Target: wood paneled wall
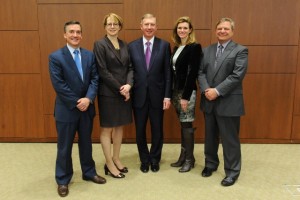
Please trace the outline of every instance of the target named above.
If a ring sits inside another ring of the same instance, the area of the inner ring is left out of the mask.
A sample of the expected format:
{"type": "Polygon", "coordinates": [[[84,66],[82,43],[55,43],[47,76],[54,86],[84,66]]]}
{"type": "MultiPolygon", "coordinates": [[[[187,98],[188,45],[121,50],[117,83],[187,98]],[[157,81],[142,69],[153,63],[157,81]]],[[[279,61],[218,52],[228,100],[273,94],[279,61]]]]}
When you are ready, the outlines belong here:
{"type": "MultiPolygon", "coordinates": [[[[242,142],[255,143],[300,143],[300,0],[294,0],[285,1],[279,0],[183,0],[155,0],[149,1],[123,0],[2,0],[0,10],[0,110],[0,142],[50,142],[56,140],[55,122],[53,115],[55,94],[51,86],[48,69],[48,55],[65,44],[63,36],[63,26],[66,21],[73,20],[79,20],[83,26],[83,47],[92,50],[94,41],[103,37],[105,33],[102,23],[104,15],[110,12],[115,12],[124,18],[125,25],[119,37],[129,42],[141,36],[139,26],[141,15],[149,12],[156,15],[159,29],[156,35],[171,42],[171,34],[174,23],[178,17],[186,15],[192,18],[198,41],[205,47],[216,41],[214,33],[215,25],[218,19],[225,16],[233,18],[236,23],[234,40],[249,47],[249,68],[244,83],[244,89],[246,109],[246,116],[242,117],[241,130],[241,136],[242,142]]],[[[180,137],[180,128],[174,109],[172,108],[165,112],[165,142],[178,142],[180,137]]],[[[202,142],[204,137],[204,122],[203,115],[199,110],[199,98],[198,101],[195,124],[197,128],[196,137],[197,142],[202,142]]],[[[134,123],[125,127],[124,142],[135,142],[135,132],[134,123]]],[[[99,120],[98,114],[94,122],[93,141],[98,142],[100,133],[99,120]]],[[[148,133],[151,128],[147,126],[148,133]]]]}

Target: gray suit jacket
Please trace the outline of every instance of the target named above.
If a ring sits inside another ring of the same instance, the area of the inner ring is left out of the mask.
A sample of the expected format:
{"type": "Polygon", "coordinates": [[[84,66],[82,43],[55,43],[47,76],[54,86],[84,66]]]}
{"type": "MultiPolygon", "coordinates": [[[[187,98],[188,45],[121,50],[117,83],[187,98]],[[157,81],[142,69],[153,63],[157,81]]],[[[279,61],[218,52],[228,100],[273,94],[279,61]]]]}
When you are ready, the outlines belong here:
{"type": "Polygon", "coordinates": [[[217,44],[214,44],[208,47],[203,50],[204,56],[202,61],[200,67],[198,75],[198,79],[202,96],[201,97],[201,108],[202,112],[211,113],[214,108],[218,116],[240,116],[245,114],[243,97],[243,93],[242,82],[247,70],[248,62],[248,51],[247,47],[243,46],[231,41],[226,47],[223,52],[223,53],[219,59],[215,68],[215,63],[217,47],[217,44]],[[220,95],[216,100],[210,101],[205,98],[204,91],[208,88],[216,88],[220,95]]]}

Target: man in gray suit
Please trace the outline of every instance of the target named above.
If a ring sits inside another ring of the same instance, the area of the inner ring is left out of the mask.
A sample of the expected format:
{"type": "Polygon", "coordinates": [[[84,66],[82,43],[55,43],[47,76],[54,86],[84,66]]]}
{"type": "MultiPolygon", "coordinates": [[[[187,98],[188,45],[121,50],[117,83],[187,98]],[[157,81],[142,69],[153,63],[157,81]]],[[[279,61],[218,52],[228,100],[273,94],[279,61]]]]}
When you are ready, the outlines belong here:
{"type": "Polygon", "coordinates": [[[202,172],[202,177],[207,177],[211,176],[213,172],[217,170],[219,163],[218,153],[219,139],[221,139],[223,148],[224,162],[224,166],[226,177],[222,180],[221,185],[225,186],[229,186],[233,185],[239,176],[241,168],[241,151],[239,138],[240,120],[240,116],[245,115],[244,107],[242,83],[247,70],[248,60],[248,49],[244,46],[238,44],[232,41],[234,26],[234,21],[229,18],[223,18],[216,24],[216,35],[218,42],[204,49],[204,56],[199,70],[199,74],[198,78],[201,91],[201,109],[204,113],[205,121],[205,167],[202,172]]]}

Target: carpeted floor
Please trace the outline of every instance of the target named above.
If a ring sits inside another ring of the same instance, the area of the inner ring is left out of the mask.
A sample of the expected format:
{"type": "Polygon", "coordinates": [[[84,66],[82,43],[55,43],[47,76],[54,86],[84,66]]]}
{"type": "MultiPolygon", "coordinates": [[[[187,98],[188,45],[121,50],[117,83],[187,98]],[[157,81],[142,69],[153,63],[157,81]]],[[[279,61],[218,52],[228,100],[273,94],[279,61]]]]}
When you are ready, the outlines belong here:
{"type": "MultiPolygon", "coordinates": [[[[139,171],[139,164],[136,144],[123,144],[121,152],[122,161],[130,169],[125,179],[115,179],[106,175],[107,182],[104,186],[82,180],[78,156],[77,144],[74,144],[73,153],[74,176],[69,186],[70,194],[63,199],[81,200],[99,199],[106,200],[228,200],[287,200],[300,199],[300,144],[242,144],[242,171],[239,179],[233,187],[223,187],[219,184],[224,177],[222,150],[219,154],[221,162],[218,171],[208,178],[204,178],[200,175],[204,165],[203,144],[196,144],[195,148],[196,166],[190,173],[178,173],[177,168],[172,168],[168,165],[178,158],[180,148],[179,144],[164,144],[160,171],[156,173],[150,172],[145,174],[139,171]]],[[[54,177],[54,171],[56,152],[56,143],[0,143],[0,161],[1,165],[0,178],[0,199],[7,200],[13,200],[20,199],[24,200],[61,199],[56,192],[57,187],[54,177]]],[[[104,159],[100,144],[93,144],[93,153],[99,175],[104,176],[104,159]]]]}

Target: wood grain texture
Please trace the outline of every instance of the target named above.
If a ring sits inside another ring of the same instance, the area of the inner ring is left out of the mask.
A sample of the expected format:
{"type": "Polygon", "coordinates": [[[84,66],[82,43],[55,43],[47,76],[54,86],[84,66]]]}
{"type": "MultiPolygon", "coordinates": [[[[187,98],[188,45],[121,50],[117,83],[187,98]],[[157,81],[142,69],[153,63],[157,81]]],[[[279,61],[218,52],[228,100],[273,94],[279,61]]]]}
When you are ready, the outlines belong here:
{"type": "Polygon", "coordinates": [[[17,74],[0,74],[0,93],[2,97],[0,99],[0,137],[30,138],[35,138],[37,139],[45,137],[43,124],[44,124],[42,100],[42,91],[40,75],[31,74],[27,75],[17,74]]]}
{"type": "Polygon", "coordinates": [[[37,30],[38,28],[37,7],[36,0],[28,0],[24,1],[16,0],[1,0],[0,13],[0,30],[37,30]]]}

